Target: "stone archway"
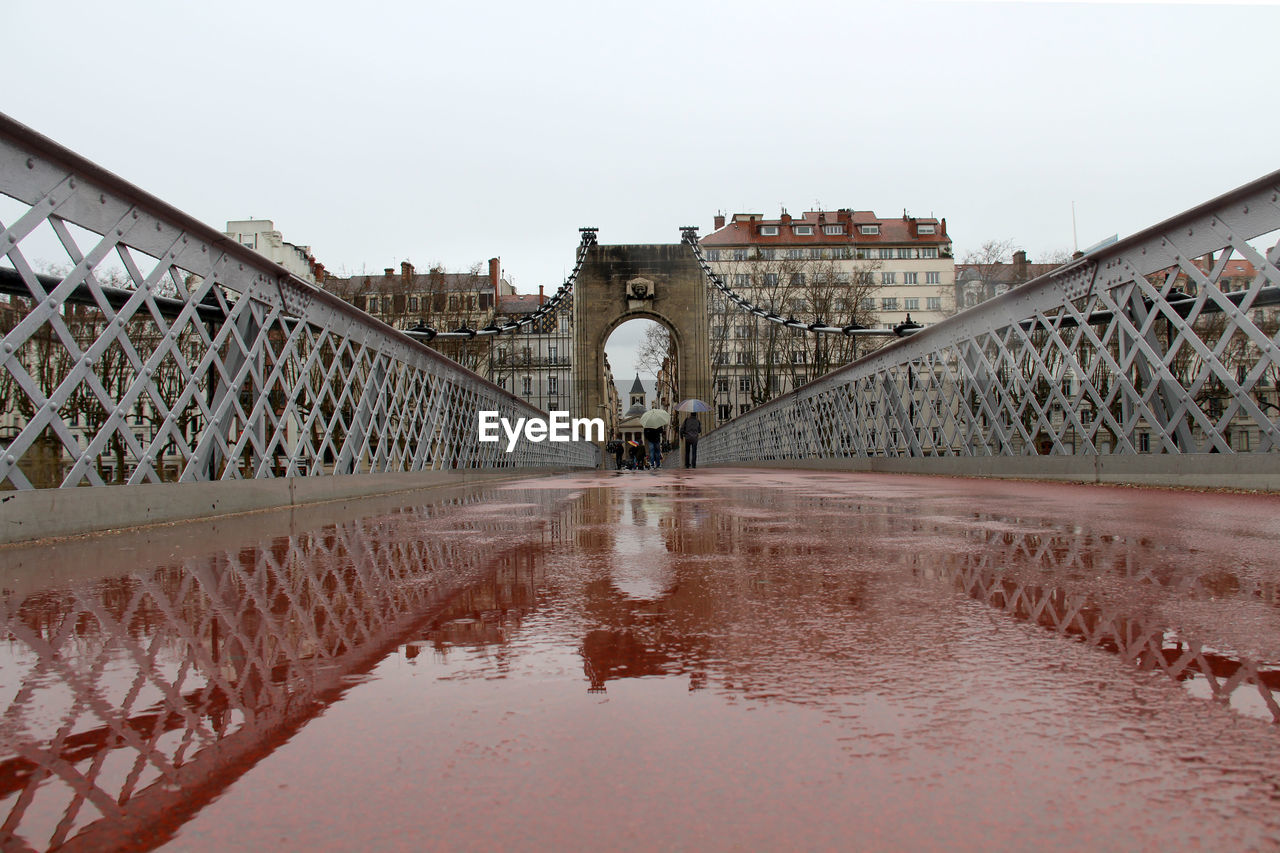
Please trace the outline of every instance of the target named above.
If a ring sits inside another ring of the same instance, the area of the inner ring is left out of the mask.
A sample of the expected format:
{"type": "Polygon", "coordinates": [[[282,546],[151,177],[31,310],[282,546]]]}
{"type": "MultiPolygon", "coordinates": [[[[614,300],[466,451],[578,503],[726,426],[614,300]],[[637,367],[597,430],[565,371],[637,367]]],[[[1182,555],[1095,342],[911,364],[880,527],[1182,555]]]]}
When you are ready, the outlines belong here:
{"type": "MultiPolygon", "coordinates": [[[[574,284],[574,385],[576,417],[598,417],[605,403],[604,380],[604,347],[611,331],[630,319],[650,319],[664,324],[672,333],[677,353],[677,383],[682,398],[692,397],[713,402],[707,294],[702,271],[690,249],[685,244],[643,244],[639,245],[593,245],[588,251],[574,284]]],[[[701,416],[705,432],[715,427],[714,410],[701,416]]]]}

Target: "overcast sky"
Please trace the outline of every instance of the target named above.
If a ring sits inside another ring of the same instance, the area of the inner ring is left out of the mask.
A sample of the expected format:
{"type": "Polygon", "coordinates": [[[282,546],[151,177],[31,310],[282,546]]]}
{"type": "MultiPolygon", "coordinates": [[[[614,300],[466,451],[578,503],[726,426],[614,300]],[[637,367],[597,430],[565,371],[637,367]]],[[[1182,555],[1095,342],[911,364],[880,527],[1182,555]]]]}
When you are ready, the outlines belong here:
{"type": "Polygon", "coordinates": [[[1033,256],[1072,247],[1072,202],[1081,248],[1116,233],[1122,237],[1278,168],[1275,35],[1280,29],[1280,4],[849,2],[488,3],[384,2],[65,2],[9,4],[0,14],[5,29],[3,111],[220,230],[228,219],[265,218],[336,272],[377,271],[405,260],[462,269],[496,255],[520,292],[557,287],[571,269],[580,225],[598,226],[601,243],[677,243],[682,224],[710,231],[714,213],[801,211],[815,206],[946,217],[958,258],[987,239],[1012,239],[1033,256]]]}

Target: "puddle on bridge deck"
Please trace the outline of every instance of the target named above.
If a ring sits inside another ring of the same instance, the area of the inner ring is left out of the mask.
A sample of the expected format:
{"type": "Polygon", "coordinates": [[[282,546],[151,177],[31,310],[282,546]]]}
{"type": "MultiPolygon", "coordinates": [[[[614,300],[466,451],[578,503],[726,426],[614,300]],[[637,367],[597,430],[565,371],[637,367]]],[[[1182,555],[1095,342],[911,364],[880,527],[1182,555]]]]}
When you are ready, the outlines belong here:
{"type": "Polygon", "coordinates": [[[220,531],[216,548],[158,536],[63,544],[40,553],[5,551],[0,791],[5,847],[234,849],[473,848],[1239,849],[1280,847],[1280,560],[1277,498],[927,478],[710,470],[582,475],[492,486],[436,506],[378,510],[270,537],[220,531]]]}

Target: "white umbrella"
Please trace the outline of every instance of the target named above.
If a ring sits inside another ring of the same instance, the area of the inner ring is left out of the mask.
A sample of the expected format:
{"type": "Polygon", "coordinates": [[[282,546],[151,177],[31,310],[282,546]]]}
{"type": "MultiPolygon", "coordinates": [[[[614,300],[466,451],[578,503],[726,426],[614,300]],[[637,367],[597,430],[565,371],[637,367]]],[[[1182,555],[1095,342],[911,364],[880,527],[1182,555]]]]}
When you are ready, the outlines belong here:
{"type": "Polygon", "coordinates": [[[695,398],[690,398],[683,401],[676,407],[678,411],[697,412],[708,412],[712,409],[707,403],[695,398]]]}
{"type": "Polygon", "coordinates": [[[669,425],[671,421],[670,415],[666,411],[655,409],[651,409],[640,416],[640,423],[643,428],[660,428],[669,425]]]}

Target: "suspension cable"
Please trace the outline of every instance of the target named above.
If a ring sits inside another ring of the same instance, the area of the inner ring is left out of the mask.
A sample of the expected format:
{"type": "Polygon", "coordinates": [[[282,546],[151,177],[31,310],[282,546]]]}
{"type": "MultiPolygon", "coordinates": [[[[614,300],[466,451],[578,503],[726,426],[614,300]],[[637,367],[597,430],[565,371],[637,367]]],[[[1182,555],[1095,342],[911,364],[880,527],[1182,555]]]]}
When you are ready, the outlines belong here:
{"type": "Polygon", "coordinates": [[[521,327],[530,327],[543,317],[557,310],[561,304],[572,292],[573,287],[589,249],[597,244],[597,227],[584,227],[579,229],[581,237],[573,270],[557,291],[535,311],[525,316],[499,324],[495,320],[483,328],[471,328],[464,323],[456,329],[444,331],[436,330],[423,321],[403,332],[418,340],[428,342],[438,338],[472,339],[478,336],[490,336],[526,330],[521,327]]]}
{"type": "Polygon", "coordinates": [[[806,323],[791,316],[785,318],[771,310],[759,307],[731,289],[719,274],[715,272],[705,257],[698,239],[698,226],[682,226],[681,231],[682,241],[690,247],[707,280],[730,301],[746,312],[771,322],[793,329],[815,333],[840,334],[847,336],[892,336],[905,337],[923,328],[921,324],[912,321],[909,313],[905,321],[889,329],[872,329],[853,322],[844,326],[829,325],[820,318],[811,323],[806,323]]]}

